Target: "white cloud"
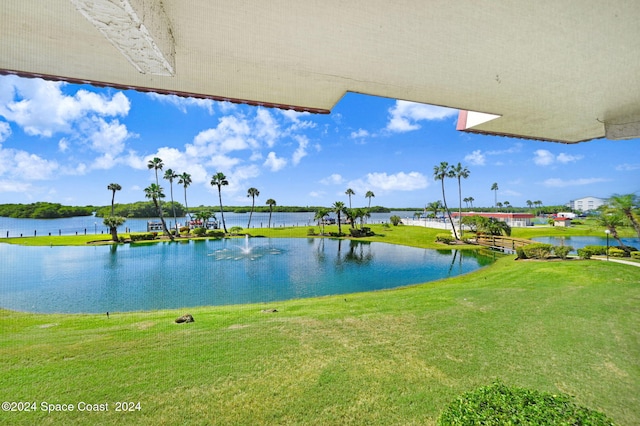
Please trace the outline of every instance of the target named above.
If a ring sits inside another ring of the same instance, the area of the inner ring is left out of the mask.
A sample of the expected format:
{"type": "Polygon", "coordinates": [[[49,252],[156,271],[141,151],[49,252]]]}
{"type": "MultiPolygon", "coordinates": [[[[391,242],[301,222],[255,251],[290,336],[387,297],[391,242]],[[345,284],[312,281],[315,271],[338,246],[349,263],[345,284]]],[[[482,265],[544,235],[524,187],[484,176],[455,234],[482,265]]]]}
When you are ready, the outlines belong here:
{"type": "Polygon", "coordinates": [[[359,128],[358,131],[352,132],[349,136],[353,139],[357,139],[364,138],[370,136],[370,134],[367,130],[359,128]]]}
{"type": "Polygon", "coordinates": [[[536,165],[544,166],[548,166],[553,164],[557,162],[563,164],[578,161],[584,157],[581,155],[573,155],[561,153],[556,156],[548,150],[541,150],[543,149],[534,151],[534,156],[533,160],[536,165]]]}
{"type": "Polygon", "coordinates": [[[263,165],[269,168],[272,172],[278,171],[285,167],[287,163],[287,160],[282,158],[278,158],[274,152],[269,152],[265,161],[263,165]]]}
{"type": "Polygon", "coordinates": [[[183,113],[187,113],[187,108],[192,107],[198,107],[207,110],[211,116],[214,112],[213,108],[215,101],[209,99],[205,99],[189,97],[183,97],[172,94],[168,95],[151,92],[146,94],[147,96],[159,102],[169,104],[174,106],[183,113]]]}
{"type": "Polygon", "coordinates": [[[456,114],[457,110],[453,109],[424,104],[405,101],[397,100],[395,105],[389,109],[390,117],[386,129],[393,132],[405,132],[420,129],[419,121],[428,120],[441,120],[452,116],[456,114]]]}
{"type": "Polygon", "coordinates": [[[614,170],[621,171],[631,171],[640,169],[640,163],[631,164],[629,163],[622,163],[624,164],[617,165],[614,170]]]}
{"type": "Polygon", "coordinates": [[[306,151],[309,141],[307,137],[303,135],[298,135],[293,137],[298,141],[298,147],[292,156],[292,162],[294,165],[298,165],[302,158],[307,155],[307,151],[306,151]]]}
{"type": "Polygon", "coordinates": [[[549,187],[560,188],[576,186],[582,186],[589,185],[597,183],[606,182],[610,181],[610,179],[604,178],[588,178],[568,179],[552,178],[544,180],[543,185],[549,187]]]}
{"type": "Polygon", "coordinates": [[[42,180],[46,180],[50,179],[59,167],[58,163],[54,161],[50,161],[39,156],[22,150],[8,149],[0,149],[0,176],[7,176],[17,178],[23,181],[42,180]]]}
{"type": "Polygon", "coordinates": [[[31,193],[33,188],[32,184],[20,181],[0,180],[0,193],[12,192],[23,193],[31,193]]]}
{"type": "Polygon", "coordinates": [[[464,160],[472,165],[485,165],[486,161],[486,159],[485,155],[481,153],[481,150],[476,150],[469,154],[464,157],[464,160]]]}
{"type": "Polygon", "coordinates": [[[132,136],[128,131],[125,125],[118,122],[118,120],[114,120],[107,122],[101,118],[94,118],[92,121],[95,127],[93,133],[89,135],[92,149],[97,152],[110,155],[114,157],[124,151],[125,145],[125,141],[132,136]]]}
{"type": "Polygon", "coordinates": [[[534,153],[534,158],[533,160],[535,164],[542,166],[546,166],[551,164],[555,161],[555,157],[550,151],[540,149],[542,150],[536,150],[534,153]]]}
{"type": "Polygon", "coordinates": [[[0,116],[21,126],[27,135],[49,137],[58,132],[72,132],[74,124],[88,117],[97,116],[107,117],[126,116],[130,108],[130,103],[127,97],[121,92],[117,92],[111,97],[80,89],[75,95],[71,96],[64,94],[61,89],[65,83],[46,81],[39,79],[25,79],[14,76],[0,76],[0,85],[5,87],[0,92],[0,116]]]}
{"type": "Polygon", "coordinates": [[[9,123],[5,122],[0,122],[0,143],[1,143],[8,139],[12,132],[9,123]]]}
{"type": "Polygon", "coordinates": [[[356,192],[364,192],[370,190],[376,192],[376,190],[383,192],[396,191],[411,191],[425,188],[429,185],[427,179],[422,173],[416,172],[389,174],[384,173],[368,173],[364,178],[349,182],[349,187],[353,187],[356,192]]]}
{"type": "Polygon", "coordinates": [[[319,181],[321,183],[325,185],[331,185],[342,184],[344,181],[343,177],[339,174],[333,174],[319,181]]]}
{"type": "Polygon", "coordinates": [[[255,128],[256,132],[256,137],[260,140],[266,142],[268,147],[272,147],[280,136],[279,125],[269,111],[263,108],[258,108],[256,116],[256,124],[255,128]]]}

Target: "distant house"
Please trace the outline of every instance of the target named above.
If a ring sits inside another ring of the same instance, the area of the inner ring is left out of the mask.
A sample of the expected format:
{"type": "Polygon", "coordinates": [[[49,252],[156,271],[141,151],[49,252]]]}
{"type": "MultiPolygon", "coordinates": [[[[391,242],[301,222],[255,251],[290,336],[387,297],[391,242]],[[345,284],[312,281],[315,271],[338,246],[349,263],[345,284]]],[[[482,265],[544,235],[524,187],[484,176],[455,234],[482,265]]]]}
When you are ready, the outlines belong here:
{"type": "MultiPolygon", "coordinates": [[[[470,216],[480,216],[490,218],[494,218],[502,221],[507,223],[511,227],[521,227],[534,226],[532,221],[535,217],[535,215],[527,213],[512,213],[490,212],[463,212],[461,217],[470,216]]],[[[452,217],[457,218],[458,216],[458,212],[452,212],[452,217]]]]}
{"type": "Polygon", "coordinates": [[[579,198],[580,199],[571,200],[568,205],[572,210],[585,212],[595,210],[599,207],[606,203],[606,199],[590,196],[579,198]]]}
{"type": "Polygon", "coordinates": [[[554,223],[554,226],[561,227],[567,227],[571,226],[571,223],[572,219],[567,217],[562,217],[558,216],[553,219],[554,223]]]}

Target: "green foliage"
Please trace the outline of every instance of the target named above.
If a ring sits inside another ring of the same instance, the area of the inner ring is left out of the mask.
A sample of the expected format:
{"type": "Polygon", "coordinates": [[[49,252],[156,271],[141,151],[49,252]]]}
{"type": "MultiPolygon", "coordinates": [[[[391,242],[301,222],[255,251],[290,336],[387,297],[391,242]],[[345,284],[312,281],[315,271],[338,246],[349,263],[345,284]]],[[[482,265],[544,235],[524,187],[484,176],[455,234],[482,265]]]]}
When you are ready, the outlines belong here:
{"type": "Polygon", "coordinates": [[[314,227],[309,227],[307,231],[307,235],[312,236],[316,235],[316,231],[314,227]]]}
{"type": "Polygon", "coordinates": [[[574,425],[609,426],[614,424],[607,416],[600,412],[576,405],[570,397],[562,394],[558,395],[521,388],[507,386],[499,382],[463,394],[450,403],[438,418],[437,425],[441,426],[458,425],[574,425]]]}
{"type": "Polygon", "coordinates": [[[108,227],[111,228],[116,228],[120,226],[126,222],[126,218],[118,216],[107,216],[103,218],[103,224],[108,227]]]}
{"type": "Polygon", "coordinates": [[[614,257],[625,257],[627,256],[627,252],[624,250],[618,248],[612,247],[610,247],[608,252],[609,256],[614,257]]]}
{"type": "Polygon", "coordinates": [[[554,254],[562,259],[566,259],[569,253],[573,250],[573,246],[554,246],[553,249],[554,254]]]}
{"type": "Polygon", "coordinates": [[[635,259],[640,260],[640,251],[633,251],[630,253],[630,257],[633,259],[635,259]]]}
{"type": "Polygon", "coordinates": [[[589,259],[592,257],[593,253],[590,249],[585,247],[586,248],[581,248],[577,250],[578,256],[582,259],[589,259]]]}
{"type": "Polygon", "coordinates": [[[135,242],[136,241],[140,241],[153,240],[157,237],[157,233],[153,232],[155,233],[149,233],[131,234],[130,237],[131,241],[135,242]]]}
{"type": "Polygon", "coordinates": [[[4,217],[19,218],[47,219],[50,218],[62,218],[78,216],[90,216],[93,212],[93,207],[89,206],[83,207],[65,206],[57,203],[39,202],[28,204],[4,204],[0,205],[0,216],[4,217]]]}
{"type": "Polygon", "coordinates": [[[236,235],[240,233],[243,229],[242,227],[238,226],[235,226],[231,227],[230,230],[229,230],[231,234],[236,235]]]}
{"type": "Polygon", "coordinates": [[[517,259],[525,259],[527,258],[524,251],[523,247],[522,246],[516,248],[517,259]]]}
{"type": "Polygon", "coordinates": [[[450,235],[452,234],[445,233],[441,233],[436,235],[436,242],[444,243],[445,244],[449,244],[453,242],[454,240],[454,238],[450,235]]]}
{"type": "Polygon", "coordinates": [[[182,226],[184,227],[180,227],[179,232],[184,235],[188,235],[190,231],[190,228],[187,226],[182,226]]]}
{"type": "Polygon", "coordinates": [[[192,230],[192,234],[197,237],[201,237],[205,235],[207,229],[200,227],[192,230]]]}
{"type": "Polygon", "coordinates": [[[553,246],[551,244],[541,243],[528,244],[530,245],[523,246],[522,250],[525,257],[523,258],[536,259],[543,259],[547,258],[550,254],[552,250],[553,246]]]}
{"type": "MultiPolygon", "coordinates": [[[[221,238],[224,237],[224,232],[220,230],[207,230],[206,232],[206,236],[211,237],[217,238],[221,238]]],[[[203,228],[199,228],[197,229],[201,229],[203,228]]]]}
{"type": "Polygon", "coordinates": [[[401,223],[401,219],[400,216],[394,215],[390,217],[390,222],[394,225],[392,226],[397,226],[401,223]]]}
{"type": "Polygon", "coordinates": [[[592,245],[588,245],[583,248],[589,250],[592,254],[593,255],[606,255],[607,253],[607,247],[605,246],[592,245]]]}
{"type": "MultiPolygon", "coordinates": [[[[115,204],[114,209],[114,215],[130,218],[141,218],[156,217],[158,214],[153,201],[142,201],[128,204],[115,204]]],[[[183,217],[186,212],[184,206],[177,202],[163,202],[162,205],[163,215],[168,216],[173,216],[173,208],[175,205],[176,216],[183,217]]],[[[111,215],[111,206],[97,208],[96,215],[98,217],[105,217],[111,215]]]]}

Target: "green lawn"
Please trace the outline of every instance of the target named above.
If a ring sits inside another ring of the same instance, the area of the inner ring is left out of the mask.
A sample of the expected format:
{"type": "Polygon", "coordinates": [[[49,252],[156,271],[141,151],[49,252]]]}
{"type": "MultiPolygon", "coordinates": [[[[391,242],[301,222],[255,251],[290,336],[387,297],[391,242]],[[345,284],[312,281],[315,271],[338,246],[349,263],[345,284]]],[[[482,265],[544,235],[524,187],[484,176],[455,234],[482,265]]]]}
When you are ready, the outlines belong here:
{"type": "MultiPolygon", "coordinates": [[[[3,401],[36,401],[39,411],[27,413],[1,412],[0,423],[21,424],[372,424],[432,424],[446,404],[458,394],[500,379],[504,384],[573,395],[577,403],[603,412],[622,425],[640,425],[640,268],[599,261],[515,261],[509,256],[478,272],[441,281],[393,290],[255,305],[209,307],[103,315],[48,315],[0,311],[0,382],[3,401]],[[109,411],[98,413],[76,412],[42,413],[41,402],[109,404],[109,411]],[[140,410],[127,413],[115,411],[117,401],[140,402],[140,410]],[[177,325],[172,320],[189,311],[197,322],[177,325]],[[266,307],[279,310],[275,313],[261,313],[266,307]]],[[[376,238],[395,243],[406,240],[430,246],[429,231],[399,226],[376,238]]],[[[268,230],[287,237],[304,230],[268,230]]]]}

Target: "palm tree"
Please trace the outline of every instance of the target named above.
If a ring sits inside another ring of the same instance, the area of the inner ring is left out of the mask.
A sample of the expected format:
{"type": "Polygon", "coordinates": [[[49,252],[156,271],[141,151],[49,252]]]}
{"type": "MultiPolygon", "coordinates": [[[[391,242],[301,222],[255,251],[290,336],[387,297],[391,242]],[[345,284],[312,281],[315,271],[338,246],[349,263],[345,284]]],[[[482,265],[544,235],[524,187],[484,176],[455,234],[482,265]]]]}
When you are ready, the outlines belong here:
{"type": "Polygon", "coordinates": [[[510,202],[508,201],[504,201],[504,203],[503,203],[507,210],[507,212],[509,212],[510,206],[510,202]]]}
{"type": "Polygon", "coordinates": [[[598,218],[598,224],[604,227],[608,230],[610,234],[618,243],[621,249],[627,251],[627,247],[622,241],[619,236],[617,232],[617,228],[624,226],[623,214],[620,212],[608,212],[605,207],[598,218]]]}
{"type": "Polygon", "coordinates": [[[276,202],[275,200],[270,198],[270,199],[267,200],[266,203],[269,207],[269,219],[268,226],[270,229],[271,225],[271,220],[273,209],[273,208],[276,204],[276,202]]]}
{"type": "Polygon", "coordinates": [[[474,198],[472,197],[468,197],[469,203],[470,203],[470,207],[473,208],[473,204],[474,198]]]}
{"type": "Polygon", "coordinates": [[[220,172],[213,175],[210,184],[217,187],[219,195],[220,210],[224,232],[227,233],[227,230],[223,212],[223,209],[221,197],[221,187],[229,184],[228,180],[224,174],[220,172]]]}
{"type": "Polygon", "coordinates": [[[112,183],[107,186],[108,190],[112,191],[111,210],[111,216],[114,216],[114,203],[115,195],[116,191],[118,191],[122,189],[121,185],[120,185],[116,183],[112,183]]]}
{"type": "Polygon", "coordinates": [[[639,197],[634,194],[627,194],[621,195],[615,194],[608,199],[609,205],[607,210],[617,212],[625,217],[633,227],[640,239],[640,224],[637,217],[640,203],[639,197]]]}
{"type": "Polygon", "coordinates": [[[531,200],[527,200],[526,203],[529,209],[531,209],[533,205],[533,202],[531,200]]]}
{"type": "Polygon", "coordinates": [[[250,226],[252,215],[254,210],[255,202],[255,197],[260,195],[259,194],[259,190],[253,187],[252,187],[248,189],[247,193],[247,197],[251,197],[252,199],[252,205],[248,223],[247,228],[250,228],[250,226]]]}
{"type": "Polygon", "coordinates": [[[462,200],[465,204],[467,209],[468,207],[469,209],[469,197],[466,197],[462,200]]]}
{"type": "Polygon", "coordinates": [[[338,224],[338,228],[339,230],[338,235],[342,235],[341,228],[341,215],[345,210],[345,206],[343,202],[337,201],[332,205],[331,210],[332,212],[336,213],[337,217],[338,224]]]}
{"type": "MultiPolygon", "coordinates": [[[[538,200],[537,200],[533,202],[534,206],[537,206],[535,207],[539,208],[543,205],[542,201],[538,200]]],[[[536,211],[536,215],[543,213],[540,211],[541,212],[536,211]]]]}
{"type": "Polygon", "coordinates": [[[146,199],[147,198],[152,199],[162,224],[163,232],[168,235],[171,240],[173,240],[173,235],[168,231],[163,215],[162,209],[159,200],[165,197],[162,187],[156,184],[151,183],[148,187],[144,189],[146,199]]]}
{"type": "Polygon", "coordinates": [[[158,173],[158,170],[162,170],[164,165],[161,159],[157,157],[152,158],[154,159],[148,161],[147,165],[148,169],[154,169],[155,173],[156,183],[159,187],[158,173]]]}
{"type": "Polygon", "coordinates": [[[427,211],[433,211],[434,217],[435,218],[437,217],[437,213],[443,208],[442,203],[438,200],[439,201],[432,202],[427,205],[426,208],[427,211]]]}
{"type": "Polygon", "coordinates": [[[174,222],[176,230],[176,235],[179,236],[179,228],[178,226],[173,195],[173,180],[178,178],[178,175],[171,169],[167,169],[164,174],[164,178],[170,182],[170,195],[172,207],[172,210],[174,218],[174,222]]]}
{"type": "Polygon", "coordinates": [[[190,215],[188,211],[187,198],[187,188],[192,182],[191,175],[185,172],[178,176],[179,180],[178,179],[178,184],[182,184],[184,188],[185,210],[187,215],[189,215],[189,219],[191,222],[191,213],[190,215]]]}
{"type": "Polygon", "coordinates": [[[350,188],[348,188],[345,193],[349,198],[349,208],[352,208],[351,201],[351,195],[355,195],[355,192],[350,188]]]}
{"type": "Polygon", "coordinates": [[[463,233],[461,220],[462,216],[462,207],[461,184],[461,179],[466,179],[470,175],[470,171],[468,170],[466,166],[462,166],[460,162],[456,166],[452,166],[451,171],[453,176],[457,178],[459,191],[459,215],[458,217],[460,234],[461,238],[463,233]]]}
{"type": "Polygon", "coordinates": [[[498,207],[497,206],[497,196],[498,184],[495,182],[494,182],[491,187],[491,190],[494,191],[494,206],[498,207]]]}
{"type": "Polygon", "coordinates": [[[434,166],[434,180],[440,180],[442,185],[442,189],[443,199],[444,208],[448,216],[454,234],[454,238],[458,241],[458,236],[449,210],[446,202],[444,180],[446,178],[454,177],[454,174],[449,166],[448,162],[441,162],[439,166],[434,166]]]}
{"type": "Polygon", "coordinates": [[[326,208],[319,208],[315,213],[314,220],[318,221],[319,225],[320,223],[322,227],[322,233],[324,236],[324,227],[325,223],[324,219],[330,212],[330,210],[326,208]]]}

